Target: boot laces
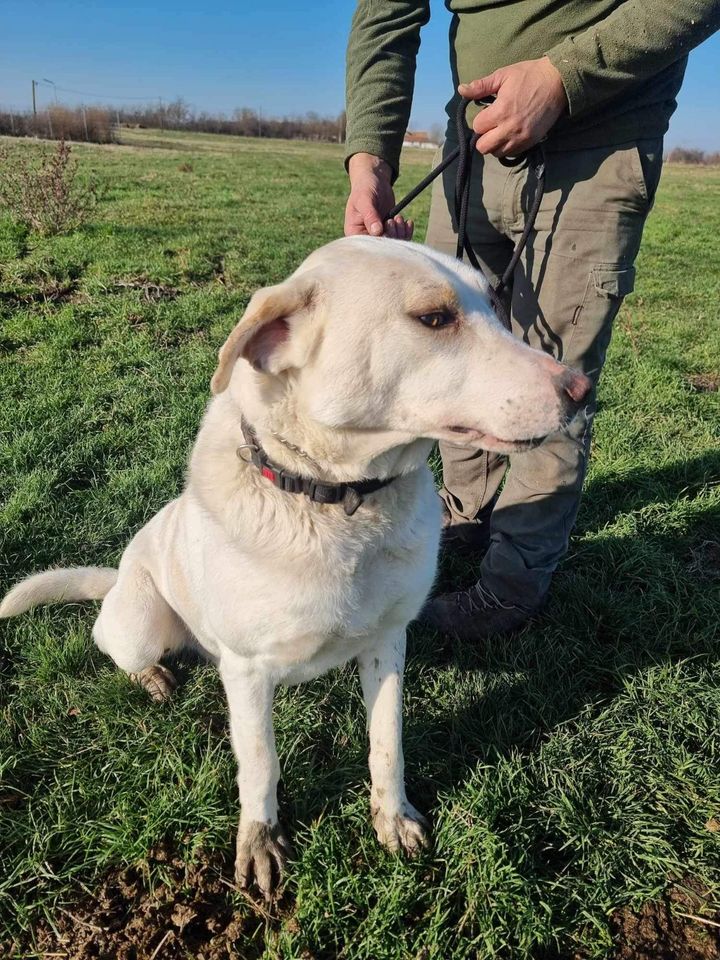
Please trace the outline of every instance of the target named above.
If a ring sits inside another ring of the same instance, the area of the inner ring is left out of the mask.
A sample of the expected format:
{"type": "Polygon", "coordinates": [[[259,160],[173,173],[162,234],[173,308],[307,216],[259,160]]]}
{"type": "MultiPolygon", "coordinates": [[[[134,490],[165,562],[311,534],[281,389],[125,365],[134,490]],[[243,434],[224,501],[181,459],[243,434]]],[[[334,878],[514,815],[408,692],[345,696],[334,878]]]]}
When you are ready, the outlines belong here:
{"type": "Polygon", "coordinates": [[[457,593],[455,597],[457,605],[464,614],[473,614],[484,611],[498,609],[510,610],[517,608],[517,604],[503,602],[489,588],[479,581],[468,590],[457,593]]]}

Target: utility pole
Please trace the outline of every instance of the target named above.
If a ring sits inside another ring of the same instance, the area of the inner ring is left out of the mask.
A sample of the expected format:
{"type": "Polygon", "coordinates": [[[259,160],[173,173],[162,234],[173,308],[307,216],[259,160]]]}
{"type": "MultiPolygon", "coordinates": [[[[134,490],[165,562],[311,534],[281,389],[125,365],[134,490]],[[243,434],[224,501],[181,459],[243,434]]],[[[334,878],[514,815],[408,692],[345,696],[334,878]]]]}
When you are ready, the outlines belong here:
{"type": "Polygon", "coordinates": [[[34,79],[31,81],[32,85],[32,93],[33,115],[35,116],[37,115],[36,102],[36,87],[37,83],[34,79]]]}

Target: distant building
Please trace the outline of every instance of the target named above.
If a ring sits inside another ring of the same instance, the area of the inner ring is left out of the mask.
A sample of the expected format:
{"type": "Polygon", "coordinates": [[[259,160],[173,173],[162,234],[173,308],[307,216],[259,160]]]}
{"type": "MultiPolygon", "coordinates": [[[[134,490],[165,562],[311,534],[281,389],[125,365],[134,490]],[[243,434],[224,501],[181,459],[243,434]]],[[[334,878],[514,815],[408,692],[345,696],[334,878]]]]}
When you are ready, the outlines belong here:
{"type": "Polygon", "coordinates": [[[403,147],[410,147],[426,149],[436,149],[439,144],[431,138],[427,132],[423,131],[407,131],[403,143],[403,147]]]}

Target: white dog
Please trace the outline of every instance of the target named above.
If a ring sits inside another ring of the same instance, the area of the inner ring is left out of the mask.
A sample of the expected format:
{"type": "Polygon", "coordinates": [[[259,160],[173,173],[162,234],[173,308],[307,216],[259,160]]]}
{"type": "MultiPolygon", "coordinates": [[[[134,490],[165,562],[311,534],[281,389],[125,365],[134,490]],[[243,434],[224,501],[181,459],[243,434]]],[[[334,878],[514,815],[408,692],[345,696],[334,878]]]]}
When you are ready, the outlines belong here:
{"type": "Polygon", "coordinates": [[[192,453],[185,490],[135,535],[123,555],[118,569],[82,568],[42,572],[14,586],[0,607],[0,616],[9,617],[43,602],[105,598],[93,630],[96,645],[159,699],[169,695],[175,681],[160,659],[192,642],[217,663],[228,698],[232,741],[238,762],[241,809],[235,877],[242,886],[253,880],[268,897],[281,872],[289,846],[279,826],[276,795],[279,772],[272,725],[274,687],[310,679],[353,658],[357,659],[369,721],[372,820],[381,844],[413,854],[426,842],[425,821],[406,799],[401,740],[401,708],[406,626],[420,611],[434,579],[442,513],[426,460],[434,440],[462,442],[501,452],[520,451],[565,426],[589,391],[590,381],[505,333],[490,307],[485,283],[473,269],[418,244],[358,237],[336,241],[312,254],[285,283],[258,291],[220,351],[209,404],[192,453]]]}

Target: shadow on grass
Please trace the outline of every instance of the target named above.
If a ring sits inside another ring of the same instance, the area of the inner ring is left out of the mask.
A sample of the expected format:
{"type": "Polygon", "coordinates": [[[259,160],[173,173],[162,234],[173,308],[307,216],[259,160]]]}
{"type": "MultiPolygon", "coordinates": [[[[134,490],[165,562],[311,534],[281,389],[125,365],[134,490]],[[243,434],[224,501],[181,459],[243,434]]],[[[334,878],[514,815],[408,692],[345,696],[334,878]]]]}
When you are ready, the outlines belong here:
{"type": "MultiPolygon", "coordinates": [[[[549,605],[539,620],[516,636],[472,645],[412,630],[409,647],[410,669],[447,662],[460,671],[483,671],[517,679],[491,686],[478,702],[449,713],[447,723],[434,734],[432,728],[420,733],[421,738],[436,737],[447,744],[448,766],[438,773],[438,786],[446,787],[456,783],[468,766],[464,759],[473,761],[513,749],[529,749],[553,727],[577,715],[585,706],[605,701],[619,690],[627,676],[648,666],[692,656],[717,656],[720,630],[717,619],[717,601],[705,582],[693,564],[692,547],[705,540],[720,539],[720,507],[716,503],[683,518],[682,533],[637,529],[627,535],[607,534],[593,541],[575,543],[555,577],[549,605]],[[462,734],[483,729],[482,740],[462,734]]],[[[598,531],[620,514],[644,509],[653,504],[670,504],[720,480],[720,453],[709,453],[664,467],[629,471],[621,476],[600,478],[588,483],[575,537],[598,531]]]]}
{"type": "Polygon", "coordinates": [[[700,455],[676,461],[663,467],[630,470],[624,473],[588,479],[575,532],[575,537],[597,529],[615,518],[618,514],[640,509],[656,502],[670,502],[684,496],[692,496],[703,487],[720,484],[720,452],[709,451],[700,455]]]}
{"type": "MultiPolygon", "coordinates": [[[[554,729],[588,709],[600,708],[618,693],[629,678],[651,666],[693,658],[715,658],[720,650],[720,627],[717,616],[717,591],[708,590],[718,572],[708,571],[708,580],[694,567],[693,546],[707,540],[720,540],[720,508],[714,504],[703,510],[696,504],[692,514],[683,518],[681,533],[642,530],[623,535],[609,533],[593,541],[576,543],[555,577],[550,603],[540,618],[517,635],[470,645],[412,625],[409,632],[406,677],[405,752],[410,794],[423,810],[432,810],[438,795],[459,786],[478,766],[518,752],[531,753],[554,729]],[[435,673],[451,671],[458,677],[454,695],[417,698],[412,692],[429,688],[435,673]]],[[[677,464],[598,479],[588,485],[578,534],[599,531],[617,515],[659,503],[668,504],[720,478],[720,454],[709,453],[677,464]]],[[[291,814],[306,822],[326,807],[343,794],[349,783],[368,779],[364,747],[342,757],[342,778],[337,775],[336,727],[330,718],[313,730],[313,799],[296,795],[296,787],[287,783],[291,814]]]]}

